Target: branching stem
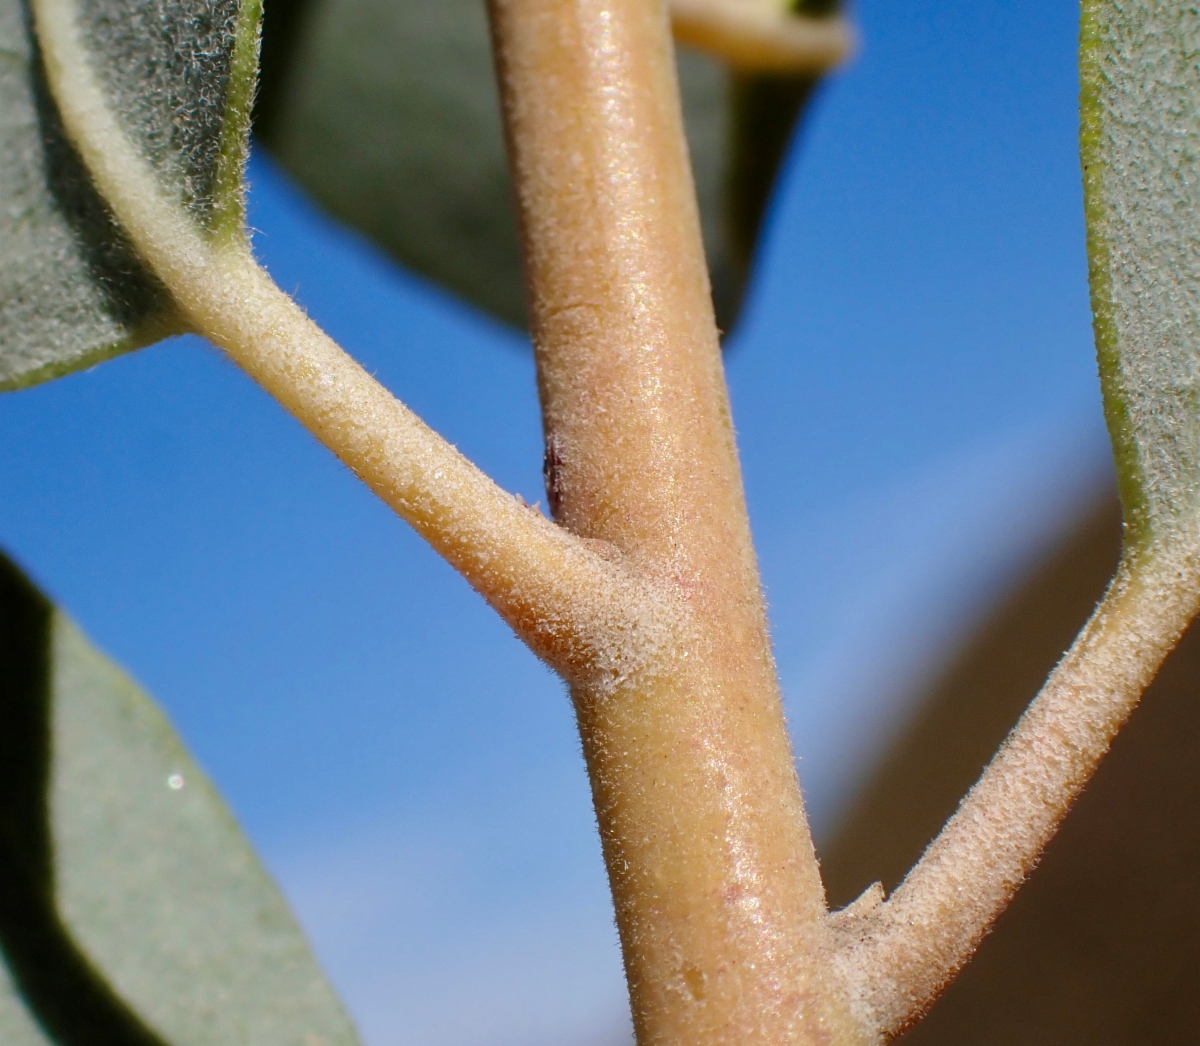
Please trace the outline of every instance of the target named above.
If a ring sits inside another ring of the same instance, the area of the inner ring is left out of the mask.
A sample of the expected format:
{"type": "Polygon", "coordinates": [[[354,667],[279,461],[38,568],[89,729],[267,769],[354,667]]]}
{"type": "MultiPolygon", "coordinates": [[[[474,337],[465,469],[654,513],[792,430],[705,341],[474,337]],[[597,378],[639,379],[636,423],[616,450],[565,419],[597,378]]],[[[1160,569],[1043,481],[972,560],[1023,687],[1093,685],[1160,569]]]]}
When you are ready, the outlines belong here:
{"type": "MultiPolygon", "coordinates": [[[[255,262],[243,237],[207,238],[176,203],[165,196],[155,176],[109,108],[78,35],[72,4],[63,0],[34,0],[33,7],[48,77],[67,130],[117,219],[197,329],[221,347],[439,551],[502,615],[533,649],[568,678],[590,670],[609,652],[608,636],[664,617],[648,590],[615,560],[574,537],[504,491],[429,428],[325,335],[255,262]],[[593,592],[597,599],[581,602],[579,591],[593,592]]],[[[609,674],[628,674],[631,665],[605,665],[609,674]]]]}
{"type": "MultiPolygon", "coordinates": [[[[221,346],[439,551],[571,685],[613,890],[639,1042],[700,1046],[861,1046],[893,1036],[918,1015],[970,954],[1029,869],[1200,603],[1195,536],[1179,536],[1125,564],[1100,608],[959,810],[890,900],[874,892],[847,912],[828,915],[782,715],[730,419],[676,87],[666,10],[657,0],[491,0],[492,22],[526,254],[554,523],[497,487],[344,354],[257,265],[242,235],[209,236],[168,196],[113,112],[80,44],[72,0],[31,0],[48,79],[66,128],[116,218],[197,330],[221,346]]],[[[767,0],[676,0],[676,23],[692,12],[774,12],[767,0]]],[[[829,22],[818,66],[843,54],[847,42],[829,22]]]]}

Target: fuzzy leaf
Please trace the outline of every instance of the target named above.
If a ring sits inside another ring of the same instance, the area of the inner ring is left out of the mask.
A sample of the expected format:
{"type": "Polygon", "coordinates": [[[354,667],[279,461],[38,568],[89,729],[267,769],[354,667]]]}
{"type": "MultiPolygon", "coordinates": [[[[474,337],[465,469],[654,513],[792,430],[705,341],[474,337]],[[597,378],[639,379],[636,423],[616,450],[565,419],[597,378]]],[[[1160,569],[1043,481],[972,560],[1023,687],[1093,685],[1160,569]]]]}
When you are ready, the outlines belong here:
{"type": "Polygon", "coordinates": [[[1081,41],[1082,150],[1094,324],[1107,419],[1113,441],[1130,550],[1136,553],[1195,523],[1200,493],[1200,13],[1195,5],[1162,0],[1084,0],[1081,41]]]}
{"type": "MultiPolygon", "coordinates": [[[[484,0],[268,0],[264,23],[263,84],[255,130],[287,168],[332,213],[369,236],[400,261],[515,326],[526,324],[523,279],[484,0]]],[[[681,94],[719,323],[732,324],[769,191],[797,115],[815,82],[813,76],[731,76],[720,63],[693,50],[678,49],[681,94]]]]}
{"type": "Polygon", "coordinates": [[[0,555],[0,960],[0,1043],[17,1046],[357,1046],[357,1038],[288,910],[212,787],[187,754],[159,709],[0,555]]]}
{"type": "MultiPolygon", "coordinates": [[[[29,10],[24,0],[0,0],[0,389],[18,388],[60,375],[186,329],[165,288],[136,255],[92,185],[82,161],[65,136],[43,74],[29,10]]],[[[240,233],[243,209],[241,172],[245,157],[256,64],[259,0],[54,0],[69,5],[110,108],[117,113],[165,188],[210,236],[240,233]]]]}

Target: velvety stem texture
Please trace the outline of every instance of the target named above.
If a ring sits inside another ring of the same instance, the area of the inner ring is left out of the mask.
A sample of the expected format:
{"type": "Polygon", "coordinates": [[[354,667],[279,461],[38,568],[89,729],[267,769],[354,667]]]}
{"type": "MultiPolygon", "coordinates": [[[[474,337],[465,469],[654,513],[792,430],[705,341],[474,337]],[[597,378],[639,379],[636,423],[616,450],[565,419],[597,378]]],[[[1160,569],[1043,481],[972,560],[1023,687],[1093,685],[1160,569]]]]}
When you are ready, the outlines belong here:
{"type": "Polygon", "coordinates": [[[830,919],[843,939],[836,959],[859,1022],[888,1040],[918,1018],[967,960],[1031,869],[1200,604],[1200,539],[1195,533],[1177,535],[1173,551],[1146,554],[1124,561],[1106,597],[950,821],[886,904],[878,892],[830,919]]]}
{"type": "MultiPolygon", "coordinates": [[[[823,894],[782,715],[740,479],[679,105],[667,16],[655,0],[492,0],[491,14],[531,291],[531,313],[547,444],[548,493],[557,520],[579,536],[610,544],[675,614],[646,669],[618,680],[596,675],[572,683],[616,909],[639,1042],[696,1046],[854,1042],[857,1038],[824,978],[827,936],[823,894]]],[[[647,638],[634,632],[613,642],[644,647],[647,638]]]]}

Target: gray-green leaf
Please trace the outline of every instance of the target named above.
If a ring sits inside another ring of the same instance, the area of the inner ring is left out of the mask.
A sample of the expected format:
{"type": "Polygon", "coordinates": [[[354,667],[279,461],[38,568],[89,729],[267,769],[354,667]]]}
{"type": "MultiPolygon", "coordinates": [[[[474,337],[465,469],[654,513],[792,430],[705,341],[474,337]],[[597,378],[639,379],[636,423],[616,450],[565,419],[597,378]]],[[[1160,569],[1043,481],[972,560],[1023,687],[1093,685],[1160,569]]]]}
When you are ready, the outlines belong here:
{"type": "Polygon", "coordinates": [[[1126,520],[1127,547],[1137,554],[1196,521],[1200,483],[1200,13],[1195,5],[1164,0],[1084,0],[1081,53],[1082,149],[1094,324],[1107,419],[1113,441],[1126,520]]]}
{"type": "Polygon", "coordinates": [[[0,555],[0,959],[0,1043],[17,1046],[358,1046],[352,1027],[325,981],[289,911],[209,782],[187,754],[158,708],[39,594],[9,561],[0,555]]]}
{"type": "MultiPolygon", "coordinates": [[[[0,390],[34,384],[187,329],[164,287],[137,256],[92,185],[83,162],[65,136],[44,77],[28,8],[21,0],[0,0],[0,390]]],[[[135,4],[122,0],[60,0],[70,4],[106,99],[153,167],[162,184],[211,236],[240,235],[243,207],[241,184],[256,66],[259,0],[158,0],[135,4]]]]}

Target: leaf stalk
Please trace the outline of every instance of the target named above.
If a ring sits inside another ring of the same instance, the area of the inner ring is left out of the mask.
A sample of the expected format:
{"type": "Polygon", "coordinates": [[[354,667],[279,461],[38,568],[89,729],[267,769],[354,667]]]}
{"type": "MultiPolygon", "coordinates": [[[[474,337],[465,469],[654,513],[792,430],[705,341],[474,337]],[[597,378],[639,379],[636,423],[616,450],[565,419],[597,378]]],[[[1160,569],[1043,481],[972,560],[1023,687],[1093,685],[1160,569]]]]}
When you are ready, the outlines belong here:
{"type": "Polygon", "coordinates": [[[1200,606],[1200,535],[1124,559],[1104,599],[959,808],[889,900],[865,898],[859,909],[830,917],[842,940],[837,962],[859,1021],[890,1040],[919,1018],[969,958],[1033,867],[1120,730],[1200,606]]]}

